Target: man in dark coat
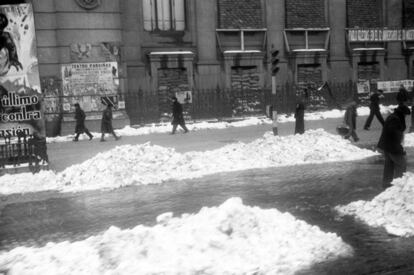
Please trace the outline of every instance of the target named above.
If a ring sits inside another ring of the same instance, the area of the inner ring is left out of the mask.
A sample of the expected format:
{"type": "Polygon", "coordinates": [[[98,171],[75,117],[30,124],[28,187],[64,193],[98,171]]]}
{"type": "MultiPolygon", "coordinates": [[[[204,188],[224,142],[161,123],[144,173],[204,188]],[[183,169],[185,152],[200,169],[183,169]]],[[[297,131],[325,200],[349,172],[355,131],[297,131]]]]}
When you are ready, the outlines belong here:
{"type": "Polygon", "coordinates": [[[398,92],[396,96],[396,99],[399,105],[402,104],[406,104],[409,99],[409,94],[407,90],[404,86],[405,85],[401,84],[398,92]]]}
{"type": "Polygon", "coordinates": [[[75,109],[75,118],[76,122],[75,131],[76,135],[73,141],[77,142],[80,135],[80,134],[84,133],[88,135],[89,136],[89,140],[92,140],[93,136],[86,127],[85,124],[85,120],[86,116],[83,110],[81,109],[79,104],[77,102],[75,105],[74,103],[75,109]]]}
{"type": "Polygon", "coordinates": [[[189,132],[185,124],[183,113],[183,109],[181,104],[180,104],[175,96],[173,96],[172,99],[172,111],[173,119],[171,124],[173,125],[172,133],[170,133],[174,135],[178,125],[179,125],[184,129],[185,133],[189,132]]]}
{"type": "Polygon", "coordinates": [[[382,95],[382,91],[380,90],[377,91],[379,92],[375,91],[370,97],[370,104],[369,109],[370,107],[370,112],[365,124],[364,127],[365,130],[369,130],[374,116],[375,115],[383,127],[384,123],[384,120],[381,114],[380,110],[379,101],[380,103],[380,98],[382,95]]]}
{"type": "Polygon", "coordinates": [[[117,136],[112,126],[112,104],[107,102],[107,106],[103,112],[102,114],[101,127],[101,137],[100,141],[103,142],[105,141],[104,136],[105,138],[105,133],[109,133],[113,135],[115,139],[115,140],[119,140],[121,138],[117,136]]]}
{"type": "Polygon", "coordinates": [[[406,170],[407,165],[406,154],[402,145],[404,134],[406,128],[405,123],[405,116],[410,114],[409,108],[401,103],[394,111],[391,115],[389,115],[385,121],[384,125],[377,147],[382,150],[385,157],[383,175],[383,187],[387,188],[391,186],[391,181],[395,178],[401,177],[406,170]]]}
{"type": "MultiPolygon", "coordinates": [[[[305,107],[304,99],[303,98],[304,96],[301,94],[299,99],[296,105],[295,112],[295,116],[294,114],[295,120],[295,134],[303,134],[305,131],[304,119],[305,107]]],[[[307,90],[304,91],[305,96],[306,98],[307,96],[307,90]]]]}

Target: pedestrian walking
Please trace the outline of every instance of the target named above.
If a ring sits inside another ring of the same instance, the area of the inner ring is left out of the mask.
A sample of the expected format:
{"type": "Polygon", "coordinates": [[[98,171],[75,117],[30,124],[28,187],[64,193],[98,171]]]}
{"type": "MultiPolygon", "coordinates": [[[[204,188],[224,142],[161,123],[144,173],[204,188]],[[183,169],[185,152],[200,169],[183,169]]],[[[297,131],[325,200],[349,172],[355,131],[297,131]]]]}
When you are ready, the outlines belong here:
{"type": "Polygon", "coordinates": [[[105,134],[108,133],[112,134],[114,136],[115,140],[119,140],[121,138],[116,135],[112,126],[112,107],[113,107],[112,103],[108,102],[107,101],[107,106],[104,110],[102,114],[101,127],[101,137],[100,141],[103,142],[105,141],[105,134]]]}
{"type": "Polygon", "coordinates": [[[370,97],[370,104],[369,109],[370,107],[370,112],[364,126],[364,130],[369,130],[374,116],[376,116],[376,117],[383,127],[384,123],[384,120],[381,114],[380,110],[379,101],[380,103],[380,98],[383,98],[383,91],[381,90],[377,90],[379,91],[374,91],[372,95],[370,97]]]}
{"type": "MultiPolygon", "coordinates": [[[[304,117],[305,109],[306,109],[304,101],[304,95],[302,94],[300,94],[299,99],[296,105],[295,112],[295,116],[294,114],[295,120],[295,134],[302,134],[305,132],[304,117]]],[[[306,98],[307,92],[307,90],[305,89],[304,93],[306,98]]]]}
{"type": "Polygon", "coordinates": [[[401,84],[398,92],[396,96],[396,99],[399,105],[402,104],[406,104],[409,98],[409,95],[407,89],[403,86],[405,85],[401,84]]]}
{"type": "Polygon", "coordinates": [[[186,127],[184,118],[183,114],[183,110],[182,106],[178,101],[177,97],[174,96],[170,99],[172,99],[172,111],[173,119],[171,124],[173,125],[172,131],[171,134],[175,134],[177,127],[179,124],[183,130],[184,130],[186,134],[188,131],[187,127],[186,127]]]}
{"type": "Polygon", "coordinates": [[[92,140],[93,136],[86,127],[85,124],[85,120],[86,116],[85,113],[80,107],[79,103],[75,103],[74,105],[75,109],[75,118],[76,122],[75,129],[75,134],[76,134],[73,140],[75,142],[77,142],[79,138],[80,134],[86,133],[85,134],[89,136],[89,140],[92,140]]]}
{"type": "Polygon", "coordinates": [[[411,117],[410,122],[411,120],[411,125],[409,131],[410,133],[414,132],[414,85],[411,89],[411,91],[409,95],[409,99],[411,106],[411,117]]]}
{"type": "Polygon", "coordinates": [[[402,145],[404,137],[405,125],[405,116],[410,114],[409,108],[402,104],[395,109],[393,113],[386,118],[382,132],[377,146],[382,152],[384,156],[383,185],[383,189],[390,187],[393,179],[400,177],[406,172],[407,164],[406,153],[402,145]]]}
{"type": "Polygon", "coordinates": [[[357,111],[356,106],[357,108],[357,104],[354,100],[350,100],[346,106],[346,110],[344,116],[344,124],[348,127],[349,131],[348,132],[344,137],[344,138],[349,139],[351,136],[355,142],[359,142],[359,138],[356,133],[356,125],[357,111]]]}

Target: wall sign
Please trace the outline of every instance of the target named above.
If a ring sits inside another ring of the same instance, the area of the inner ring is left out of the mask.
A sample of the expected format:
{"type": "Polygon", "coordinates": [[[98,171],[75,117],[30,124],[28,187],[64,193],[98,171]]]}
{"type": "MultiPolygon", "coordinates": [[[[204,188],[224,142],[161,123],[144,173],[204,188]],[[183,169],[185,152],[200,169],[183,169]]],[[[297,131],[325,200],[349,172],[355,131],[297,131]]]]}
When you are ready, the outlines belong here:
{"type": "Polygon", "coordinates": [[[398,80],[396,81],[378,81],[377,86],[378,90],[383,90],[384,93],[396,93],[398,92],[401,85],[403,85],[409,92],[413,88],[414,80],[398,80]]]}
{"type": "Polygon", "coordinates": [[[348,40],[351,42],[381,42],[402,41],[414,41],[414,29],[349,29],[348,32],[348,40]]]}

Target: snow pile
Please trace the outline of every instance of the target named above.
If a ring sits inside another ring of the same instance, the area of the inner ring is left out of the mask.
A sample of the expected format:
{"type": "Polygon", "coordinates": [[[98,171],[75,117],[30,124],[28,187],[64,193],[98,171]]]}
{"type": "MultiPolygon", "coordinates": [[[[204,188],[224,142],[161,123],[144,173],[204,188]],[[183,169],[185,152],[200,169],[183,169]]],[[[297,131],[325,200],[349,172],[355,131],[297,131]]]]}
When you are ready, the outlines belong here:
{"type": "Polygon", "coordinates": [[[6,174],[0,177],[0,194],[24,193],[37,192],[47,190],[54,190],[58,188],[57,183],[57,179],[56,174],[52,171],[41,170],[40,172],[35,174],[29,173],[6,174]]]}
{"type": "Polygon", "coordinates": [[[392,182],[392,186],[377,196],[371,201],[359,201],[353,202],[345,206],[337,206],[335,209],[342,215],[353,215],[360,219],[369,225],[375,227],[384,227],[388,233],[399,236],[409,237],[414,235],[414,173],[407,173],[401,178],[396,179],[392,182]]]}
{"type": "Polygon", "coordinates": [[[339,136],[330,134],[321,129],[307,131],[304,135],[274,136],[270,131],[262,137],[250,143],[234,143],[215,150],[200,152],[177,153],[173,148],[167,148],[149,144],[119,146],[109,151],[101,153],[83,163],[71,166],[58,174],[44,173],[34,175],[26,173],[11,181],[0,176],[0,193],[21,192],[48,190],[55,190],[70,192],[108,188],[115,188],[128,185],[141,185],[153,183],[159,183],[173,179],[177,180],[195,178],[215,173],[251,169],[303,164],[353,160],[369,157],[378,154],[372,151],[358,148],[339,136]]]}
{"type": "Polygon", "coordinates": [[[45,247],[37,248],[20,247],[0,255],[0,270],[7,270],[12,274],[51,274],[55,275],[64,274],[191,274],[293,274],[316,263],[353,255],[352,248],[334,233],[324,233],[317,227],[296,219],[290,213],[282,213],[275,209],[267,209],[245,206],[239,198],[231,198],[218,207],[203,208],[196,214],[184,214],[180,217],[174,217],[171,212],[158,216],[156,225],[152,227],[140,225],[125,231],[113,226],[101,235],[91,237],[85,240],[76,242],[48,243],[45,247]]]}
{"type": "MultiPolygon", "coordinates": [[[[223,129],[233,127],[243,127],[267,124],[272,124],[272,120],[263,116],[261,117],[248,117],[239,121],[230,122],[214,120],[209,122],[205,121],[192,123],[188,123],[187,126],[190,131],[206,130],[211,129],[223,129]]],[[[132,136],[145,135],[159,133],[167,133],[171,132],[172,127],[170,123],[161,123],[159,124],[154,124],[137,128],[126,126],[122,129],[116,130],[116,134],[123,136],[132,136]]],[[[331,118],[343,118],[345,110],[334,109],[325,111],[305,113],[305,120],[321,120],[331,118]]],[[[67,135],[69,136],[48,137],[47,140],[48,143],[72,141],[74,135],[67,135]]],[[[278,114],[278,122],[281,123],[294,122],[295,120],[294,116],[290,114],[278,114]]],[[[359,116],[367,116],[369,113],[369,107],[359,107],[357,111],[359,116]]],[[[380,106],[382,114],[390,113],[396,106],[384,106],[380,106]]],[[[83,140],[90,138],[85,135],[81,135],[78,139],[83,140]]],[[[95,137],[99,137],[101,133],[92,133],[95,137]]]]}
{"type": "Polygon", "coordinates": [[[404,146],[407,147],[414,147],[414,133],[406,133],[404,136],[404,146]]]}

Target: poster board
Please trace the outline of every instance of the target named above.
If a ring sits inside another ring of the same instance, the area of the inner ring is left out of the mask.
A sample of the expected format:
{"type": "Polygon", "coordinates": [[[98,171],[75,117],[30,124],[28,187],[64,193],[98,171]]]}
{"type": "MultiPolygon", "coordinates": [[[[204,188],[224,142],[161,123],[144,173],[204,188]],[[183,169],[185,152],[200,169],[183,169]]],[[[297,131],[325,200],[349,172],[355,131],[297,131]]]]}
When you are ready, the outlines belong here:
{"type": "Polygon", "coordinates": [[[116,109],[120,109],[125,108],[125,105],[119,97],[119,87],[118,64],[117,62],[98,62],[94,63],[77,63],[65,64],[61,66],[63,96],[62,107],[64,113],[75,113],[74,104],[79,103],[82,109],[86,112],[101,112],[105,109],[105,105],[101,103],[103,97],[111,97],[112,101],[114,101],[116,109]]]}
{"type": "Polygon", "coordinates": [[[27,135],[37,134],[41,137],[45,137],[45,126],[41,96],[41,90],[38,66],[34,19],[33,9],[31,4],[21,4],[17,5],[0,5],[0,21],[2,25],[3,31],[0,35],[0,133],[0,137],[15,137],[22,134],[27,135]]]}
{"type": "Polygon", "coordinates": [[[357,90],[358,94],[370,93],[370,82],[369,80],[359,81],[357,83],[357,90]]]}
{"type": "Polygon", "coordinates": [[[187,104],[192,103],[192,92],[190,91],[178,91],[174,93],[177,98],[177,101],[182,104],[187,104]]]}

